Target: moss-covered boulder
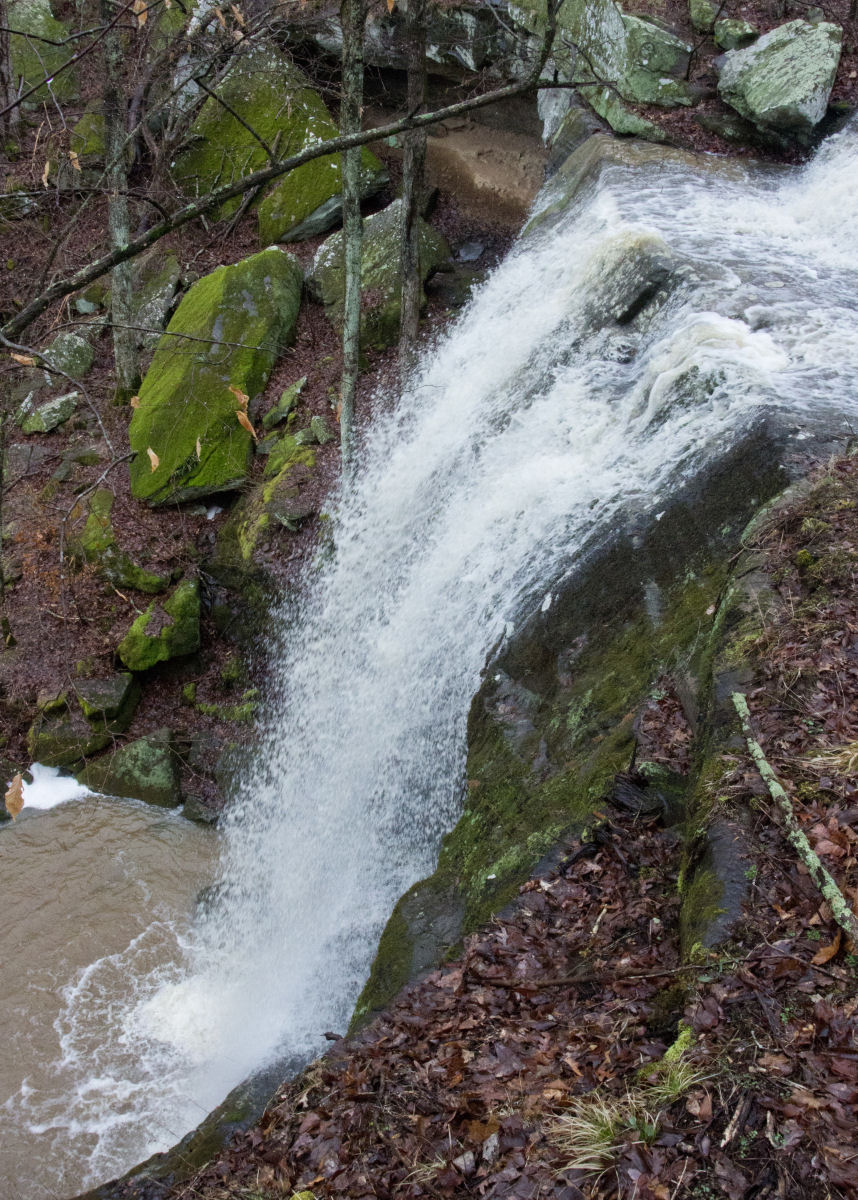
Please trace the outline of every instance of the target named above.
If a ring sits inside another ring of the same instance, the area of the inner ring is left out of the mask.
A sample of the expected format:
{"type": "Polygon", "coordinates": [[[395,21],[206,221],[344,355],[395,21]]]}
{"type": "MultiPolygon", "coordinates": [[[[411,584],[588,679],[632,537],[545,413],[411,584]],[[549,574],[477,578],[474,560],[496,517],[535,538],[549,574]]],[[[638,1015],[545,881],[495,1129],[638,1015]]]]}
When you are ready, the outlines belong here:
{"type": "Polygon", "coordinates": [[[644,17],[623,14],[626,36],[626,68],[624,80],[624,97],[632,102],[686,105],[691,104],[691,94],[685,78],[688,69],[692,46],[653,21],[644,17]]]}
{"type": "Polygon", "coordinates": [[[32,399],[28,399],[18,412],[18,423],[25,434],[51,432],[67,421],[75,412],[81,394],[75,390],[49,399],[34,407],[32,399]]]}
{"type": "Polygon", "coordinates": [[[11,28],[33,36],[29,38],[15,34],[11,35],[9,41],[13,73],[16,81],[22,78],[25,91],[36,85],[37,89],[25,102],[26,107],[35,107],[54,97],[61,102],[71,99],[77,92],[77,77],[73,66],[55,74],[70,59],[69,30],[65,24],[54,17],[49,0],[10,0],[8,7],[8,20],[11,28]],[[50,89],[43,82],[47,77],[51,78],[50,89]]]}
{"type": "Polygon", "coordinates": [[[147,571],[132,560],[130,556],[119,547],[111,519],[114,496],[110,489],[99,489],[89,497],[85,524],[80,533],[69,540],[70,554],[79,561],[96,564],[104,578],[115,586],[134,589],[147,593],[154,594],[164,590],[169,586],[170,578],[147,571]]]}
{"type": "Polygon", "coordinates": [[[78,781],[93,791],[114,796],[136,799],[161,807],[177,807],[181,802],[176,758],[172,743],[172,735],[170,729],[163,729],[134,741],[88,764],[77,776],[78,781]]]}
{"type": "Polygon", "coordinates": [[[719,79],[718,88],[722,98],[740,114],[765,133],[805,142],[825,115],[840,59],[842,32],[839,26],[825,22],[814,24],[801,20],[794,20],[769,32],[748,47],[731,51],[726,55],[719,79]]]}
{"type": "MultiPolygon", "coordinates": [[[[383,348],[395,343],[399,335],[401,296],[401,279],[399,271],[399,239],[401,202],[397,200],[382,211],[364,219],[362,253],[361,344],[363,348],[383,348]]],[[[317,253],[307,282],[312,295],[325,306],[326,314],[335,326],[342,328],[345,286],[343,233],[339,231],[327,239],[317,253]]],[[[445,239],[420,218],[420,272],[422,281],[449,260],[450,252],[445,239]]]]}
{"type": "Polygon", "coordinates": [[[196,580],[184,580],[163,603],[154,602],[136,619],[118,647],[118,654],[124,665],[132,671],[144,671],[161,662],[195,652],[200,646],[200,611],[199,586],[196,580]]]}
{"type": "MultiPolygon", "coordinates": [[[[311,88],[305,74],[274,46],[256,43],[245,52],[239,52],[217,90],[224,104],[210,97],[202,106],[190,132],[189,146],[177,157],[173,175],[186,193],[203,196],[266,165],[268,156],[262,143],[282,154],[296,152],[306,146],[337,136],[338,131],[320,95],[311,88]]],[[[341,181],[339,155],[310,161],[290,172],[270,187],[259,204],[259,232],[262,245],[314,236],[335,224],[341,214],[341,181]]],[[[362,159],[362,194],[367,197],[380,189],[388,178],[377,158],[364,149],[362,159]]],[[[226,217],[238,208],[240,197],[223,204],[219,216],[226,217]]]]}
{"type": "Polygon", "coordinates": [[[252,447],[252,436],[236,419],[241,406],[237,392],[254,399],[264,387],[279,352],[293,336],[301,298],[302,272],[295,259],[278,248],[271,248],[234,264],[220,268],[197,282],[183,298],[160,341],[142,386],[130,426],[132,494],[154,505],[173,503],[236,488],[246,479],[252,447]]]}
{"type": "Polygon", "coordinates": [[[105,157],[105,127],[102,107],[97,101],[88,106],[80,118],[71,129],[70,149],[76,156],[78,165],[83,169],[104,167],[105,157]]]}
{"type": "Polygon", "coordinates": [[[51,766],[70,766],[110,745],[115,736],[127,730],[140,698],[140,688],[130,673],[120,673],[109,677],[78,680],[73,687],[57,695],[41,698],[39,715],[28,733],[28,750],[33,760],[51,766]]]}

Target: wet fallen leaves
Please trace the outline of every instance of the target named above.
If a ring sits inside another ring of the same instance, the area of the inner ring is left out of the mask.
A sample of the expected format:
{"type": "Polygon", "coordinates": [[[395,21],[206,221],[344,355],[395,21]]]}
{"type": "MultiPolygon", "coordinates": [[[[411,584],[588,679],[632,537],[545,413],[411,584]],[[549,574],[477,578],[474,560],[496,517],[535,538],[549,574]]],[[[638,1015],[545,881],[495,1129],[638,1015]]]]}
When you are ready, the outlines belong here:
{"type": "MultiPolygon", "coordinates": [[[[354,1200],[457,1196],[621,1200],[828,1198],[858,1196],[858,948],[844,944],[828,910],[772,820],[765,790],[742,751],[725,760],[727,803],[745,816],[751,870],[745,915],[728,946],[689,969],[680,969],[677,878],[681,846],[660,813],[636,814],[628,803],[604,806],[604,820],[588,843],[572,843],[553,872],[525,884],[514,907],[467,940],[460,958],[407,987],[390,1009],[281,1088],[262,1120],[176,1194],[188,1197],[289,1196],[299,1191],[354,1200]],[[615,1149],[595,1171],[574,1168],[557,1132],[558,1120],[580,1109],[582,1097],[600,1098],[611,1111],[633,1111],[683,1021],[693,1030],[685,1085],[615,1133],[615,1149]]],[[[760,541],[779,601],[754,649],[758,675],[748,697],[763,747],[789,792],[809,837],[847,894],[858,900],[858,757],[813,767],[807,757],[858,740],[858,603],[852,570],[858,537],[858,463],[847,460],[831,468],[821,492],[767,529],[760,541]],[[813,564],[795,556],[812,539],[813,564]]],[[[639,728],[649,756],[687,770],[693,747],[676,692],[666,685],[643,712],[639,728]]]]}

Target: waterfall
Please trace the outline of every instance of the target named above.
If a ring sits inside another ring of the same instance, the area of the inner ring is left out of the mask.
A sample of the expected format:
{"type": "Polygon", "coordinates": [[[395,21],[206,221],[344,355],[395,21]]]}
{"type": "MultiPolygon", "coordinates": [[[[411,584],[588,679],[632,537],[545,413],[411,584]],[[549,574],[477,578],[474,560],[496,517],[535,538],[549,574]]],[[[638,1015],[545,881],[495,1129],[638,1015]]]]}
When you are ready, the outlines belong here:
{"type": "MultiPolygon", "coordinates": [[[[325,1030],[343,1032],[371,962],[378,936],[399,894],[432,870],[440,838],[455,822],[464,786],[466,716],[489,655],[573,568],[581,549],[639,512],[656,512],[674,488],[719,454],[764,410],[779,411],[798,439],[818,420],[845,430],[858,411],[858,193],[854,186],[858,132],[848,129],[829,141],[809,166],[787,171],[716,164],[704,171],[676,161],[642,173],[611,164],[576,199],[523,237],[424,361],[393,410],[382,395],[365,437],[356,481],[331,502],[331,539],[307,568],[299,597],[272,611],[268,636],[272,674],[258,753],[243,773],[224,824],[220,887],[197,927],[178,938],[174,965],[151,976],[138,972],[129,947],[125,999],[116,1000],[90,1075],[112,1078],[134,1048],[123,1117],[109,1093],[81,1086],[67,1094],[51,1128],[71,1146],[81,1128],[98,1133],[87,1166],[93,1182],[174,1141],[243,1078],[277,1055],[306,1059],[322,1049],[325,1030]],[[636,245],[663,246],[676,258],[679,282],[653,311],[623,325],[596,319],[597,304],[636,245]]],[[[70,987],[61,1029],[66,1057],[101,1021],[92,978],[70,987]]],[[[38,1126],[43,1097],[20,1099],[16,1116],[38,1126]]],[[[536,207],[551,211],[562,184],[547,185],[536,207]]]]}

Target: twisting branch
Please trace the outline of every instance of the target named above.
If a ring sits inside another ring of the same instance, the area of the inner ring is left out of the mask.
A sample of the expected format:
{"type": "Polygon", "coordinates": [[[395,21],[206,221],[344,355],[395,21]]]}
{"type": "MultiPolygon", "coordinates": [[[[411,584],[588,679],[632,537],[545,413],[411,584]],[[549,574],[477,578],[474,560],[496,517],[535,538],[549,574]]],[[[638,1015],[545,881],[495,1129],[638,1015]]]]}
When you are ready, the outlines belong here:
{"type": "Polygon", "coordinates": [[[761,747],[754,737],[746,698],[742,693],[734,692],[732,698],[751,757],[772,798],[779,807],[787,839],[807,869],[812,880],[830,907],[835,920],[854,944],[858,946],[858,920],[833,877],[823,865],[799,824],[789,797],[765,757],[761,747]]]}

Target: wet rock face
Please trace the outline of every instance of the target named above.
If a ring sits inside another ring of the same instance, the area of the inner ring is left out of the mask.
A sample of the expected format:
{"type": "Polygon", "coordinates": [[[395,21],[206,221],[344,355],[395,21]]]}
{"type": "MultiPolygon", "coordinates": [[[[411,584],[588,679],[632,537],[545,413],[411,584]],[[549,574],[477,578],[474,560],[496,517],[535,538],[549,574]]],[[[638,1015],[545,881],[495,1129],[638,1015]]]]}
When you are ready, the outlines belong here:
{"type": "Polygon", "coordinates": [[[155,506],[199,497],[240,487],[247,475],[253,439],[236,415],[242,406],[242,394],[250,401],[263,390],[278,353],[292,339],[301,299],[302,272],[295,259],[276,247],[229,266],[222,267],[197,282],[185,295],[160,342],[140,390],[139,403],[130,424],[130,445],[136,456],[131,465],[132,495],[155,506]]]}
{"type": "Polygon", "coordinates": [[[823,22],[814,25],[802,20],[795,20],[773,30],[745,48],[730,51],[725,57],[718,84],[719,92],[726,102],[763,132],[806,141],[825,114],[840,58],[842,32],[838,26],[823,22]]]}

